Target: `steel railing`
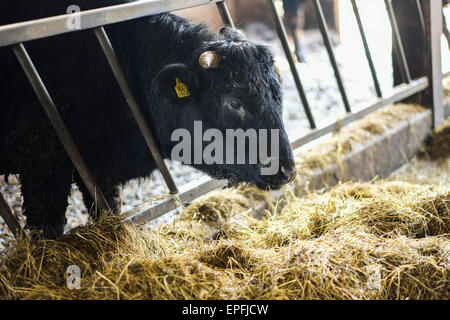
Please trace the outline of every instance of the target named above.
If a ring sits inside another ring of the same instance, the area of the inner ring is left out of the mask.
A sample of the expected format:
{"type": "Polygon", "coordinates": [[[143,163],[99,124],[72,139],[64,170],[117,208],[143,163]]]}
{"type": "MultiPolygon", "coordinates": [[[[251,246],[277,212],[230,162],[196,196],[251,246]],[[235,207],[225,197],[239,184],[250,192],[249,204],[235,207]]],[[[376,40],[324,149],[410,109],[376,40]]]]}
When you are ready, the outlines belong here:
{"type": "MultiPolygon", "coordinates": [[[[108,209],[109,205],[91,175],[61,118],[57,109],[25,48],[24,42],[81,30],[93,29],[99,43],[151,153],[170,191],[173,196],[158,203],[148,202],[122,214],[124,220],[139,223],[149,221],[177,208],[180,204],[189,202],[208,192],[227,185],[227,181],[215,180],[203,176],[178,189],[162,157],[140,108],[132,94],[112,45],[104,28],[105,25],[123,22],[145,16],[215,3],[224,23],[234,27],[229,11],[224,0],[142,0],[124,4],[85,11],[78,13],[81,23],[81,29],[73,30],[67,24],[67,20],[74,15],[70,14],[0,26],[0,47],[10,46],[14,52],[57,133],[60,140],[100,210],[108,209]]],[[[287,35],[274,0],[267,0],[270,11],[274,19],[276,29],[287,59],[306,115],[312,131],[291,143],[292,147],[296,149],[341,127],[357,120],[386,105],[400,101],[428,88],[429,80],[425,77],[415,79],[411,78],[396,20],[390,0],[385,1],[394,37],[394,52],[397,57],[402,78],[404,83],[395,87],[393,93],[387,97],[383,97],[357,5],[355,0],[350,0],[358,27],[373,80],[377,99],[366,105],[357,112],[353,113],[337,63],[320,1],[312,0],[318,23],[342,99],[347,114],[344,118],[325,127],[318,129],[297,69],[295,60],[289,46],[287,35]]],[[[15,234],[23,232],[0,193],[0,213],[9,227],[15,234]]],[[[418,1],[418,10],[424,32],[425,24],[421,7],[418,1]]]]}

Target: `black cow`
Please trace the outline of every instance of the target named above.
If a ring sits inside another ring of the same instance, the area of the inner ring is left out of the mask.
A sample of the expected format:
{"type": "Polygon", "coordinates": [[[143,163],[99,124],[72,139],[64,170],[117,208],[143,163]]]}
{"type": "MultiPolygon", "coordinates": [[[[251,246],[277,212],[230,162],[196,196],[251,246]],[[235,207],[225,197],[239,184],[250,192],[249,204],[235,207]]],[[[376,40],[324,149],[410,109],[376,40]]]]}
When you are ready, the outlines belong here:
{"type": "MultiPolygon", "coordinates": [[[[282,121],[282,88],[272,55],[266,47],[249,42],[240,32],[229,28],[223,28],[218,34],[212,33],[203,25],[195,25],[186,20],[170,14],[161,14],[112,25],[106,28],[133,92],[142,109],[164,157],[168,159],[176,142],[171,142],[171,133],[176,129],[185,128],[191,131],[195,120],[202,121],[203,129],[216,128],[223,132],[229,128],[280,129],[280,171],[271,177],[259,174],[262,163],[238,165],[202,164],[193,166],[213,177],[227,179],[233,183],[244,181],[254,183],[261,188],[277,188],[293,179],[295,172],[293,156],[282,121]],[[186,86],[190,96],[177,96],[175,89],[177,79],[186,86]]],[[[156,166],[122,95],[92,30],[85,30],[30,42],[25,45],[79,149],[108,202],[117,204],[119,195],[117,186],[131,179],[149,176],[156,166]]],[[[65,210],[72,181],[76,182],[81,189],[87,207],[92,208],[92,199],[53,130],[29,83],[9,47],[0,49],[0,174],[20,174],[27,226],[43,230],[46,237],[53,237],[62,234],[65,221],[65,210]]],[[[116,0],[49,0],[33,1],[2,0],[0,4],[0,25],[66,13],[68,5],[77,5],[83,10],[128,2],[116,0]]]]}

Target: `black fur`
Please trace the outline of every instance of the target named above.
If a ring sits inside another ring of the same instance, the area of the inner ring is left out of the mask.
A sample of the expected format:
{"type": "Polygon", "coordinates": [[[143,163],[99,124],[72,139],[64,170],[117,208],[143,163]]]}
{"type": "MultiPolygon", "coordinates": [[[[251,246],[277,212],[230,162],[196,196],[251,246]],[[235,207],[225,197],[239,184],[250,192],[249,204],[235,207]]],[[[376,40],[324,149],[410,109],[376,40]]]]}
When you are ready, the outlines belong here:
{"type": "MultiPolygon", "coordinates": [[[[227,128],[279,128],[281,136],[280,162],[287,167],[293,169],[293,157],[282,121],[282,89],[273,67],[273,58],[268,49],[250,42],[239,32],[226,28],[214,35],[204,25],[196,25],[174,15],[162,14],[113,25],[106,28],[131,87],[157,140],[164,157],[168,159],[175,142],[170,141],[172,131],[180,127],[191,130],[194,120],[203,120],[204,129],[217,128],[223,131],[227,128]],[[237,97],[245,103],[246,117],[242,119],[223,107],[221,99],[224,95],[237,97]],[[198,63],[199,55],[209,49],[218,52],[223,58],[218,68],[205,70],[198,63]],[[173,82],[176,76],[187,84],[191,93],[190,97],[177,100],[170,89],[170,76],[173,82]]],[[[25,45],[91,172],[110,203],[118,199],[117,186],[133,178],[149,176],[156,167],[92,31],[87,30],[30,42],[25,45]]],[[[9,48],[0,48],[0,174],[19,173],[21,182],[28,227],[43,229],[47,237],[62,234],[65,221],[64,213],[71,184],[74,180],[81,189],[88,208],[92,206],[92,200],[59,141],[19,65],[9,48]]],[[[83,10],[126,2],[117,0],[43,0],[39,1],[2,0],[0,4],[0,25],[65,13],[67,6],[76,4],[83,10]]],[[[227,178],[233,182],[248,181],[263,187],[277,187],[287,181],[282,174],[264,178],[259,176],[259,165],[196,165],[197,168],[216,178],[227,178]]]]}

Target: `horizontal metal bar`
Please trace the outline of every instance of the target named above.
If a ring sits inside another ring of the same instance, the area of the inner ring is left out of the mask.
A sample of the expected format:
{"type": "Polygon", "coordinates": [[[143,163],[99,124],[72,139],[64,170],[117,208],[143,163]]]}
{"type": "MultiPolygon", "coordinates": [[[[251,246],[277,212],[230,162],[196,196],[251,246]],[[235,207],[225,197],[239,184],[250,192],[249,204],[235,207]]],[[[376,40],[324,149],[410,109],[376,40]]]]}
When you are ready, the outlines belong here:
{"type": "Polygon", "coordinates": [[[296,149],[308,143],[329,133],[337,131],[340,128],[362,118],[371,113],[389,104],[395,103],[413,95],[426,89],[429,85],[428,79],[424,77],[413,81],[409,84],[403,84],[394,88],[394,92],[390,97],[378,99],[373,103],[359,111],[354,113],[348,114],[340,120],[320,129],[314,131],[298,139],[291,143],[292,148],[296,149]]]}
{"type": "Polygon", "coordinates": [[[25,233],[16,217],[13,214],[9,206],[6,201],[3,197],[1,193],[0,194],[0,215],[3,219],[15,238],[24,237],[25,233]]]}
{"type": "Polygon", "coordinates": [[[62,119],[60,114],[53,101],[31,59],[23,44],[21,43],[11,47],[18,60],[42,106],[54,129],[60,141],[72,162],[77,170],[95,202],[101,210],[109,210],[110,208],[101,191],[92,176],[84,160],[74,142],[69,132],[62,119]]]}
{"type": "Polygon", "coordinates": [[[77,14],[81,22],[81,29],[75,29],[67,22],[75,16],[72,14],[65,14],[57,16],[0,26],[0,47],[6,46],[65,33],[88,29],[151,15],[199,6],[211,3],[219,2],[224,0],[140,0],[123,4],[101,8],[83,11],[77,14]]]}
{"type": "Polygon", "coordinates": [[[201,176],[201,177],[183,186],[181,191],[177,196],[162,201],[156,204],[153,202],[147,202],[127,212],[122,214],[124,221],[130,221],[139,224],[153,220],[179,207],[182,204],[188,203],[197,198],[213,190],[227,186],[228,182],[224,180],[214,180],[206,176],[201,176]]]}
{"type": "Polygon", "coordinates": [[[155,139],[150,130],[143,114],[135,98],[130,89],[113,47],[103,27],[99,27],[94,29],[95,34],[104,53],[122,92],[129,107],[135,119],[140,131],[144,138],[153,158],[157,165],[169,189],[170,193],[175,194],[179,192],[170,172],[165,163],[155,139]]]}
{"type": "MultiPolygon", "coordinates": [[[[124,221],[130,221],[134,223],[145,223],[163,215],[168,212],[180,207],[180,202],[187,203],[205,194],[218,188],[225,187],[228,183],[223,180],[214,180],[206,176],[203,176],[198,179],[181,187],[183,191],[178,195],[178,199],[172,197],[155,204],[154,202],[147,202],[129,211],[122,214],[124,221]]],[[[297,140],[291,143],[292,148],[296,149],[308,143],[329,133],[336,131],[340,128],[361,118],[382,107],[402,100],[421,91],[425,90],[429,86],[428,81],[425,77],[414,80],[409,85],[403,84],[394,89],[394,94],[389,97],[377,100],[364,109],[355,113],[349,114],[341,120],[323,128],[316,130],[297,140]]]]}

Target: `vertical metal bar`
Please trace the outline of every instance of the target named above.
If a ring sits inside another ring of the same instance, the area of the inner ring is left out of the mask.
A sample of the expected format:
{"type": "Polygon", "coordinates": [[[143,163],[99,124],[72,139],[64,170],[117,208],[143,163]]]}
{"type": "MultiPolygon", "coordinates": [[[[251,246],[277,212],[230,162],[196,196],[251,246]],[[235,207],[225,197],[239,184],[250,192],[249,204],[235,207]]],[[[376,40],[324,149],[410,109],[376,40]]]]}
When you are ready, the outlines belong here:
{"type": "Polygon", "coordinates": [[[267,0],[270,9],[274,18],[278,35],[285,53],[287,59],[298,91],[304,108],[305,113],[309,122],[311,129],[315,129],[316,127],[315,121],[311,111],[309,103],[305,92],[302,84],[300,78],[295,62],[295,60],[290,49],[285,29],[277,10],[274,0],[267,0]]]}
{"type": "Polygon", "coordinates": [[[58,137],[81,177],[92,197],[98,203],[98,207],[102,210],[109,210],[110,208],[101,191],[92,177],[81,155],[72,138],[42,80],[27,52],[23,44],[21,43],[12,46],[12,49],[32,86],[53,127],[58,137]]]}
{"type": "Polygon", "coordinates": [[[343,83],[334,53],[331,42],[327,26],[325,20],[323,12],[322,7],[319,0],[313,0],[314,7],[320,30],[322,34],[323,39],[335,76],[337,83],[344,105],[347,112],[351,112],[351,108],[348,99],[343,83]]]}
{"type": "Polygon", "coordinates": [[[351,0],[352,5],[355,16],[358,26],[362,40],[365,52],[371,73],[373,80],[375,89],[377,96],[381,98],[382,94],[375,67],[372,58],[370,50],[360,16],[358,7],[356,3],[356,0],[351,0]]]}
{"type": "Polygon", "coordinates": [[[426,34],[426,30],[425,21],[421,4],[421,0],[416,0],[416,4],[420,21],[423,34],[426,34]]]}
{"type": "Polygon", "coordinates": [[[20,224],[16,218],[13,214],[9,206],[6,201],[3,197],[1,193],[0,194],[0,215],[3,219],[10,230],[13,234],[15,238],[21,237],[25,237],[25,233],[21,227],[20,224]]]}
{"type": "Polygon", "coordinates": [[[123,72],[113,47],[103,27],[96,27],[94,31],[100,45],[119,85],[131,111],[154,159],[168,187],[171,194],[177,194],[178,190],[169,170],[166,165],[155,140],[150,130],[143,114],[129,87],[125,76],[123,72]]]}
{"type": "Polygon", "coordinates": [[[394,40],[394,51],[397,58],[398,63],[402,79],[405,83],[409,84],[411,81],[411,77],[404,50],[397,22],[392,5],[391,0],[385,0],[385,4],[392,28],[394,40]]]}
{"type": "Polygon", "coordinates": [[[442,1],[429,1],[429,16],[427,17],[429,29],[429,34],[427,38],[430,43],[429,47],[431,51],[429,64],[431,68],[428,75],[431,81],[431,101],[433,120],[433,126],[436,127],[444,121],[445,117],[442,77],[441,42],[441,38],[443,27],[442,1]]]}
{"type": "Polygon", "coordinates": [[[225,24],[233,28],[235,28],[235,26],[230,13],[227,6],[225,1],[221,1],[216,3],[217,6],[220,14],[224,23],[225,24]]]}

